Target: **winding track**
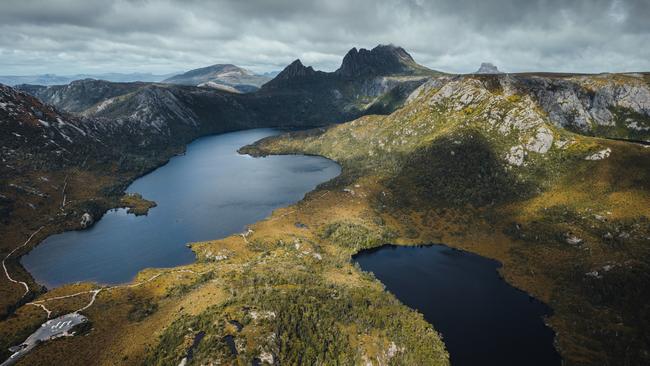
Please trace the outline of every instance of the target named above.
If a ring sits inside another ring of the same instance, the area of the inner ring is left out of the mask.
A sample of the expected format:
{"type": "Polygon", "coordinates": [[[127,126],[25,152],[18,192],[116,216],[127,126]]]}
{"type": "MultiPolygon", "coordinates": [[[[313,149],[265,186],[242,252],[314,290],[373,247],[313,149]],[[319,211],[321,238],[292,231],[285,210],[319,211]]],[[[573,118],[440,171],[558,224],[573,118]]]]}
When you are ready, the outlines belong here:
{"type": "Polygon", "coordinates": [[[91,307],[96,300],[98,294],[102,291],[108,291],[121,288],[130,288],[137,287],[150,282],[163,275],[182,272],[200,275],[210,272],[210,270],[199,272],[187,269],[178,269],[180,270],[164,271],[152,276],[148,279],[137,283],[111,286],[107,287],[101,287],[97,289],[79,292],[67,295],[59,296],[40,300],[27,303],[26,305],[36,306],[42,308],[47,314],[47,318],[49,319],[52,312],[44,304],[49,301],[65,299],[87,294],[92,294],[92,297],[89,303],[83,307],[73,312],[74,313],[78,313],[91,307]]]}
{"type": "Polygon", "coordinates": [[[31,234],[25,242],[21,245],[15,248],[9,253],[5,257],[2,261],[2,266],[4,270],[6,276],[8,280],[14,283],[21,284],[24,286],[25,290],[24,294],[22,295],[21,299],[28,294],[30,290],[28,284],[25,282],[16,280],[11,277],[8,270],[6,266],[6,260],[10,258],[18,249],[22,248],[28,244],[34,236],[44,228],[42,225],[40,228],[31,234]]]}

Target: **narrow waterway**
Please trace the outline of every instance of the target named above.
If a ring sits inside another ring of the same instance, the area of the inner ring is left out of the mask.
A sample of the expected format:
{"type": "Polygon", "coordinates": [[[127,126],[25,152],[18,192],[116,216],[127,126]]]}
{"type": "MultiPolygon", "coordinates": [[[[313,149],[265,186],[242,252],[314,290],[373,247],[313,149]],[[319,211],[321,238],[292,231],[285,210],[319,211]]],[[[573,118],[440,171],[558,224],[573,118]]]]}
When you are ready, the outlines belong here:
{"type": "Polygon", "coordinates": [[[543,317],[549,315],[550,309],[545,305],[506,283],[497,273],[500,264],[496,261],[441,245],[410,247],[388,245],[382,247],[361,252],[353,258],[363,270],[372,272],[395,296],[408,306],[420,312],[442,335],[450,356],[451,364],[455,366],[486,365],[546,366],[561,365],[561,360],[553,345],[554,333],[543,322],[543,317]]]}
{"type": "Polygon", "coordinates": [[[138,271],[150,267],[170,267],[191,263],[196,258],[186,243],[221,238],[244,230],[245,226],[265,218],[275,209],[295,203],[318,185],[340,174],[340,167],[331,160],[312,156],[275,156],[255,158],[237,153],[237,149],[262,138],[281,133],[274,129],[255,129],[201,138],[188,145],[185,155],[172,158],[169,163],[138,179],[126,189],[158,203],[146,216],[135,216],[122,209],[112,210],[88,230],[66,232],[49,237],[22,258],[21,262],[38,282],[50,288],[79,281],[94,281],[105,285],[130,281],[138,271]]]}

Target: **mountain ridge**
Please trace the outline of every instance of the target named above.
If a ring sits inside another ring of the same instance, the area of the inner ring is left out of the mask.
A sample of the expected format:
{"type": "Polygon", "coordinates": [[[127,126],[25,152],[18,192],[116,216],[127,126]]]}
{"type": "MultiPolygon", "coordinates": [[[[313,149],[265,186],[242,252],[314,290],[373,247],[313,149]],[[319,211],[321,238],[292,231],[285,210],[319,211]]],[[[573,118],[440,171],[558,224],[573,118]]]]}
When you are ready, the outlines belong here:
{"type": "Polygon", "coordinates": [[[221,85],[234,88],[240,92],[251,92],[256,90],[271,79],[265,76],[257,75],[250,71],[232,64],[217,64],[209,66],[194,69],[181,74],[175,75],[160,82],[164,83],[212,87],[218,87],[221,85]]]}
{"type": "Polygon", "coordinates": [[[87,74],[65,75],[48,74],[32,75],[0,75],[0,83],[11,86],[23,84],[44,85],[57,85],[68,84],[76,80],[91,79],[102,80],[114,82],[134,82],[138,81],[145,82],[158,82],[176,74],[162,74],[158,75],[149,73],[104,73],[100,74],[87,74]]]}

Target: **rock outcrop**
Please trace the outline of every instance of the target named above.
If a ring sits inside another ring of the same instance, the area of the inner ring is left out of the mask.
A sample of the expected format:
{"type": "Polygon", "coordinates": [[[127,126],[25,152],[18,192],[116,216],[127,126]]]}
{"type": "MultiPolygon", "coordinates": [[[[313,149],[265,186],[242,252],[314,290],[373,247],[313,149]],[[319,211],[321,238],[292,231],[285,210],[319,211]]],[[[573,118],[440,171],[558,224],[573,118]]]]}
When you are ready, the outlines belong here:
{"type": "Polygon", "coordinates": [[[496,66],[491,63],[490,63],[485,62],[480,65],[479,69],[474,73],[476,74],[503,74],[496,66]]]}
{"type": "Polygon", "coordinates": [[[91,214],[89,213],[84,213],[81,218],[80,224],[81,228],[85,228],[83,229],[90,227],[94,222],[94,220],[91,214]]]}
{"type": "Polygon", "coordinates": [[[514,82],[514,88],[520,93],[530,95],[547,114],[555,125],[583,133],[600,136],[650,141],[650,86],[641,75],[609,74],[600,75],[544,76],[518,76],[505,82],[514,82]]]}

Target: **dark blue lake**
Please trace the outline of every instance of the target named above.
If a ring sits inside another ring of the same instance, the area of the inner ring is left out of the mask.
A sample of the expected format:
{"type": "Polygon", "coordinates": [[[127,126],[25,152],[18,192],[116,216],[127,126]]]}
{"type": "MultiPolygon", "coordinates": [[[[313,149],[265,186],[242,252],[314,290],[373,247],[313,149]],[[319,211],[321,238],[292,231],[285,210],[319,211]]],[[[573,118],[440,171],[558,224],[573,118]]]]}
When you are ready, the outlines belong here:
{"type": "Polygon", "coordinates": [[[450,356],[451,364],[457,366],[482,365],[508,365],[547,366],[560,365],[561,360],[553,345],[554,334],[543,322],[543,317],[549,315],[550,309],[544,304],[531,298],[525,293],[507,284],[498,274],[499,263],[486,258],[440,245],[406,247],[389,245],[359,253],[354,258],[363,270],[373,272],[386,288],[406,305],[419,311],[442,335],[450,356]]]}
{"type": "Polygon", "coordinates": [[[150,210],[148,215],[138,217],[126,213],[125,209],[112,210],[88,230],[67,232],[49,237],[22,258],[21,262],[38,282],[50,288],[79,281],[93,281],[106,284],[122,283],[131,280],[138,271],[150,267],[169,267],[191,263],[196,258],[185,243],[222,238],[244,230],[245,226],[267,217],[273,210],[296,202],[319,184],[331,179],[340,173],[340,167],[331,160],[312,156],[274,156],[258,158],[238,154],[237,149],[262,138],[282,132],[274,129],[256,129],[201,138],[188,145],[185,155],[172,158],[168,164],[134,181],[127,191],[140,193],[144,198],[155,201],[158,206],[150,210]]]}

